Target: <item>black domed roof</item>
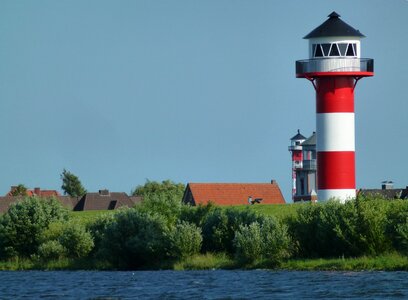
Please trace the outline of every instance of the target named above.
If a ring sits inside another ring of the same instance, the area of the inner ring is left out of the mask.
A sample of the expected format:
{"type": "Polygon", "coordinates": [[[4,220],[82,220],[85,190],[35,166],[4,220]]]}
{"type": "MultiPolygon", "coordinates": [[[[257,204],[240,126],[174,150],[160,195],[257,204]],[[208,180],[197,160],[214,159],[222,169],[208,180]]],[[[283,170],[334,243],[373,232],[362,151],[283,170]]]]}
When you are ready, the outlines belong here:
{"type": "Polygon", "coordinates": [[[327,20],[304,37],[304,39],[308,39],[312,38],[323,37],[344,36],[351,37],[365,37],[364,35],[340,19],[340,15],[333,11],[328,17],[330,18],[327,20]]]}
{"type": "Polygon", "coordinates": [[[299,129],[298,128],[297,134],[290,139],[291,140],[304,140],[307,138],[301,134],[299,129]]]}

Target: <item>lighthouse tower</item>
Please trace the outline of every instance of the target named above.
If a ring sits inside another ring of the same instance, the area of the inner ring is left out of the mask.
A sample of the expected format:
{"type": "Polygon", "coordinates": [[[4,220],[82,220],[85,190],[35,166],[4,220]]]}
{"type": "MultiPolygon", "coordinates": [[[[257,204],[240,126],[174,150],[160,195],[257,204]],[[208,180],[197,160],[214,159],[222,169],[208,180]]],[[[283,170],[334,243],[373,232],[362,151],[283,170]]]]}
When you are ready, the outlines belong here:
{"type": "Polygon", "coordinates": [[[317,197],[319,201],[324,201],[332,198],[336,198],[343,202],[356,196],[355,171],[355,147],[354,90],[358,81],[362,78],[374,75],[373,68],[374,64],[373,59],[361,58],[361,51],[360,42],[364,35],[340,19],[340,15],[333,11],[327,20],[304,37],[309,40],[309,59],[296,61],[296,77],[308,79],[312,83],[316,93],[317,175],[317,197]]]}
{"type": "Polygon", "coordinates": [[[292,199],[294,202],[294,198],[296,194],[297,169],[302,169],[303,163],[302,147],[301,144],[307,139],[300,132],[300,130],[298,130],[296,135],[291,138],[291,144],[288,148],[288,149],[291,153],[292,159],[292,199]]]}

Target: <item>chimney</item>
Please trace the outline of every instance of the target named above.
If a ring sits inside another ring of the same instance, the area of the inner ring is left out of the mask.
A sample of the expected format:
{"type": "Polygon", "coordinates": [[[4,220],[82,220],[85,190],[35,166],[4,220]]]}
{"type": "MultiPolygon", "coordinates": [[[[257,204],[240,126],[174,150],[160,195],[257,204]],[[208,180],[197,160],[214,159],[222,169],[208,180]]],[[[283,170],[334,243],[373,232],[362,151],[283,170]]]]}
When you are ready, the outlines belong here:
{"type": "Polygon", "coordinates": [[[34,194],[38,196],[40,196],[41,192],[41,191],[40,187],[35,187],[34,190],[34,194]]]}
{"type": "Polygon", "coordinates": [[[272,179],[271,182],[271,184],[277,184],[276,180],[274,179],[272,179]]]}
{"type": "Polygon", "coordinates": [[[102,196],[109,196],[110,194],[109,190],[107,189],[102,189],[104,190],[99,190],[99,194],[102,196]]]}
{"type": "Polygon", "coordinates": [[[393,189],[393,181],[383,181],[382,184],[382,190],[388,190],[393,189]]]}

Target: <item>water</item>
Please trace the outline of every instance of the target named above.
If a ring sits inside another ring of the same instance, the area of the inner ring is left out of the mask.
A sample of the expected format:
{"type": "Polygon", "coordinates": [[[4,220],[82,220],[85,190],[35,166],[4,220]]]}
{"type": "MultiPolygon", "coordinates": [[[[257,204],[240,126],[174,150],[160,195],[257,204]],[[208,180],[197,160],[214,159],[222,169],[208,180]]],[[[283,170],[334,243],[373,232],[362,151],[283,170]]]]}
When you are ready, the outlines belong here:
{"type": "Polygon", "coordinates": [[[124,299],[313,299],[317,298],[332,299],[377,299],[408,298],[408,272],[299,272],[254,270],[256,271],[218,271],[153,271],[127,272],[53,271],[0,272],[0,299],[124,299]]]}

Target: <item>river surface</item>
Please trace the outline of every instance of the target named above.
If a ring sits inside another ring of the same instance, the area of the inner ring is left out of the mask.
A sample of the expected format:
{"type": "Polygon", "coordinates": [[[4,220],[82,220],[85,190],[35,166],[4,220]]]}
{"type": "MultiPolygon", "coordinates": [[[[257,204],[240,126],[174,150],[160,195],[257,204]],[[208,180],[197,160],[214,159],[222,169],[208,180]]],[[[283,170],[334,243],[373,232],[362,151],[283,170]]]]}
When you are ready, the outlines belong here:
{"type": "Polygon", "coordinates": [[[134,272],[76,271],[0,271],[0,299],[125,299],[315,299],[319,298],[326,299],[408,299],[408,272],[330,272],[274,271],[257,270],[247,271],[228,271],[217,270],[213,271],[138,271],[134,272]]]}

